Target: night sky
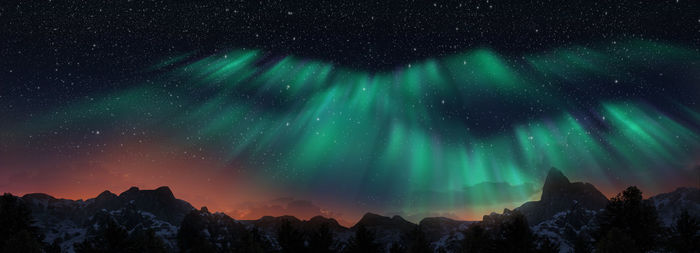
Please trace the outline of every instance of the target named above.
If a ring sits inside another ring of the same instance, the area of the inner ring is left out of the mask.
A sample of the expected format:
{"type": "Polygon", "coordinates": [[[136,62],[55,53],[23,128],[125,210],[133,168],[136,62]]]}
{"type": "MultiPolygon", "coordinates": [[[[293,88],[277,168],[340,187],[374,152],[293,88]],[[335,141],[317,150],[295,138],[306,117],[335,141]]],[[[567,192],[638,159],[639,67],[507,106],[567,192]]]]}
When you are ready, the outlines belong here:
{"type": "Polygon", "coordinates": [[[119,193],[133,186],[147,188],[169,185],[177,197],[239,219],[256,219],[263,215],[291,214],[304,218],[323,213],[350,225],[363,213],[400,214],[414,221],[428,215],[470,219],[537,199],[547,170],[554,166],[575,181],[591,182],[608,196],[634,184],[650,195],[700,183],[700,1],[500,1],[95,1],[65,1],[1,1],[0,10],[0,191],[18,194],[41,192],[64,198],[92,198],[105,189],[119,193]]]}

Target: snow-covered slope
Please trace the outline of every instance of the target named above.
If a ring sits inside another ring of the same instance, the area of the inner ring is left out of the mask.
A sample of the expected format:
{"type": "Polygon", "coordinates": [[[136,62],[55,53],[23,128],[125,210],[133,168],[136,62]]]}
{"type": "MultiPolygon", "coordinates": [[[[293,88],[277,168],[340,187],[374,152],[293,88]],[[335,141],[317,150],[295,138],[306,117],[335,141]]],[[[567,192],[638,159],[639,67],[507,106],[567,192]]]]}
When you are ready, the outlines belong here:
{"type": "Polygon", "coordinates": [[[672,192],[660,194],[652,197],[648,199],[657,209],[661,222],[666,226],[671,226],[675,218],[678,217],[683,210],[687,210],[689,214],[699,217],[700,215],[700,189],[697,188],[681,187],[672,192]]]}
{"type": "Polygon", "coordinates": [[[175,198],[169,188],[161,187],[155,190],[139,190],[135,186],[118,196],[108,191],[103,192],[95,198],[84,201],[78,200],[57,199],[45,194],[27,194],[21,198],[29,207],[36,222],[35,224],[45,235],[45,242],[51,244],[55,242],[60,245],[62,250],[66,252],[74,252],[74,244],[82,242],[88,237],[95,235],[100,227],[104,225],[107,220],[113,221],[130,233],[152,229],[158,237],[162,239],[168,249],[174,252],[177,246],[176,237],[179,225],[186,214],[195,209],[189,203],[175,198]]]}
{"type": "MultiPolygon", "coordinates": [[[[134,187],[118,195],[106,191],[94,198],[86,200],[74,200],[58,199],[45,194],[27,194],[21,198],[31,210],[37,226],[43,233],[46,243],[58,243],[64,252],[74,252],[74,245],[96,235],[100,228],[113,221],[130,233],[153,230],[156,236],[162,239],[169,251],[177,251],[177,234],[186,216],[191,213],[198,214],[193,221],[213,244],[222,249],[241,240],[243,234],[256,229],[270,250],[279,249],[276,232],[283,222],[287,222],[303,233],[313,233],[323,224],[328,224],[334,239],[333,249],[343,249],[360,224],[375,234],[378,242],[386,249],[404,239],[405,235],[420,226],[433,250],[441,252],[459,252],[463,233],[473,222],[459,221],[442,217],[426,218],[416,225],[398,216],[389,217],[368,213],[352,228],[341,227],[334,219],[315,217],[309,220],[300,220],[292,216],[266,217],[257,220],[237,221],[222,213],[209,213],[207,209],[196,210],[187,202],[175,198],[169,188],[163,187],[153,190],[142,190],[134,187]]],[[[571,252],[576,238],[590,238],[590,234],[596,225],[596,217],[608,201],[593,185],[585,183],[571,183],[559,170],[553,169],[545,181],[541,200],[526,203],[515,209],[525,216],[535,235],[547,238],[559,244],[561,252],[571,252]]],[[[670,226],[681,211],[686,210],[693,216],[700,217],[700,188],[679,188],[672,192],[657,195],[646,200],[656,207],[663,225],[670,226]]],[[[485,215],[482,224],[486,227],[513,212],[506,209],[503,214],[485,215]]]]}

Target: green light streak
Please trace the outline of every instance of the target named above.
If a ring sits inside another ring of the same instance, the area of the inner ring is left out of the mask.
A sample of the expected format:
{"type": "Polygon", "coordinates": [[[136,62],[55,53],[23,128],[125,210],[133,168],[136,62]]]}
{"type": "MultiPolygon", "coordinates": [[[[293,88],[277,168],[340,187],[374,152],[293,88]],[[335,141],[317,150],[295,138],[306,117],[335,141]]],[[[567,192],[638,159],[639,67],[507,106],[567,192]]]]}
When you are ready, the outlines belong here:
{"type": "MultiPolygon", "coordinates": [[[[631,41],[603,47],[567,47],[517,58],[507,58],[487,49],[479,49],[439,59],[430,59],[387,72],[360,71],[289,56],[276,61],[256,50],[238,50],[197,59],[188,54],[167,59],[153,68],[166,70],[155,83],[116,93],[104,94],[93,101],[76,101],[26,125],[42,126],[28,131],[47,131],[58,124],[79,124],[97,121],[112,113],[118,121],[144,123],[142,115],[154,115],[147,122],[153,129],[162,129],[183,146],[203,146],[222,151],[221,164],[235,163],[250,167],[255,180],[272,182],[281,189],[297,187],[312,191],[331,185],[342,194],[352,191],[357,197],[380,196],[383,201],[395,201],[400,209],[416,211],[436,208],[440,210],[521,202],[537,196],[530,186],[539,184],[545,171],[554,166],[581,179],[592,178],[611,184],[610,176],[622,174],[653,185],[653,178],[666,172],[655,168],[679,166],[693,160],[700,151],[700,132],[691,125],[673,118],[640,101],[616,98],[601,98],[585,113],[572,109],[566,99],[553,95],[573,86],[586,84],[586,79],[601,80],[626,76],[631,72],[664,64],[699,60],[697,54],[683,48],[661,43],[631,41]],[[499,109],[483,106],[487,102],[497,106],[516,105],[506,110],[527,111],[520,105],[562,108],[546,114],[536,114],[530,119],[508,121],[507,128],[487,133],[472,132],[470,126],[491,122],[474,122],[463,114],[499,109]],[[410,196],[426,196],[426,192],[442,196],[414,198],[410,196]],[[160,88],[173,83],[180,83],[177,88],[160,88]],[[205,87],[195,95],[192,88],[205,87]]],[[[686,116],[700,122],[697,111],[684,106],[686,116]]],[[[593,89],[605,83],[597,82],[586,88],[593,89]]]]}

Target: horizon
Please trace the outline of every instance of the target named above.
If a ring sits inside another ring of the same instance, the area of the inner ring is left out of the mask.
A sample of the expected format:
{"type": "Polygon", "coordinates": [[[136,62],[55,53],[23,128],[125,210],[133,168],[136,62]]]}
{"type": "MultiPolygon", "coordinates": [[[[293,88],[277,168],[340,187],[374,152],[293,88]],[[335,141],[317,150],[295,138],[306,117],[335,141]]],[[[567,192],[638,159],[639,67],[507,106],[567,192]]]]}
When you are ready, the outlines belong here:
{"type": "Polygon", "coordinates": [[[324,1],[219,2],[213,1],[179,3],[134,1],[122,3],[59,1],[26,1],[7,7],[0,5],[0,16],[7,19],[0,51],[0,192],[42,192],[58,197],[88,199],[105,190],[169,186],[180,199],[241,219],[290,214],[299,217],[322,215],[350,224],[366,212],[400,216],[412,220],[433,216],[472,220],[539,199],[544,178],[553,166],[575,181],[591,183],[608,198],[634,184],[647,196],[674,190],[679,186],[700,186],[700,20],[692,10],[700,10],[700,1],[616,1],[591,4],[586,1],[521,1],[381,2],[360,0],[335,3],[324,1]]]}
{"type": "MultiPolygon", "coordinates": [[[[267,216],[275,217],[288,216],[292,216],[302,220],[309,220],[314,217],[319,216],[336,220],[342,226],[348,228],[352,227],[362,219],[364,215],[371,213],[388,217],[399,216],[414,224],[418,224],[422,219],[436,217],[441,217],[463,221],[480,221],[485,216],[493,212],[500,213],[505,209],[513,210],[517,207],[529,201],[538,201],[541,193],[541,190],[537,193],[535,198],[518,204],[512,207],[505,206],[499,209],[492,210],[481,214],[476,214],[466,217],[473,217],[472,219],[459,217],[429,216],[420,217],[417,221],[415,218],[411,219],[404,217],[400,214],[389,212],[377,212],[367,211],[362,213],[354,218],[334,217],[323,214],[323,213],[311,216],[307,215],[297,215],[290,213],[279,215],[270,214],[248,215],[245,220],[235,216],[235,212],[216,209],[210,207],[206,205],[200,205],[192,204],[198,202],[187,199],[178,196],[177,191],[170,186],[164,185],[152,187],[131,186],[121,191],[106,189],[99,192],[91,196],[86,193],[80,193],[90,197],[63,197],[46,192],[30,192],[20,193],[7,192],[16,196],[24,196],[30,194],[45,194],[58,199],[65,199],[79,201],[85,201],[96,198],[100,194],[104,192],[109,192],[118,196],[122,193],[134,187],[140,190],[155,190],[162,187],[167,187],[174,194],[175,198],[188,202],[197,210],[203,208],[207,208],[212,213],[223,213],[237,220],[243,220],[248,221],[257,220],[267,216]]],[[[685,185],[681,185],[671,189],[664,190],[654,193],[649,193],[641,189],[645,200],[657,195],[671,192],[683,188],[700,188],[700,186],[685,185]]],[[[610,193],[602,192],[605,197],[610,199],[629,186],[623,186],[619,191],[610,193]]],[[[584,181],[573,180],[569,179],[573,183],[577,182],[588,183],[584,181]]]]}

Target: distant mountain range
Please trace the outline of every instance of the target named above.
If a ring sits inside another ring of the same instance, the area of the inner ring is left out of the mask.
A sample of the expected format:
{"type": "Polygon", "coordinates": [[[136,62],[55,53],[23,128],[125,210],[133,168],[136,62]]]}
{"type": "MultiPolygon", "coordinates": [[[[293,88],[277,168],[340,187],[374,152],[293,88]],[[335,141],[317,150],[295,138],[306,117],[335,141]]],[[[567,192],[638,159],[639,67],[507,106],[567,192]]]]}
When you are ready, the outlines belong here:
{"type": "Polygon", "coordinates": [[[154,190],[143,190],[133,187],[118,195],[106,191],[91,199],[85,201],[77,200],[57,199],[46,194],[39,193],[23,195],[22,199],[27,203],[36,221],[36,226],[44,233],[46,242],[50,243],[60,238],[62,251],[72,252],[74,244],[84,241],[86,236],[95,232],[108,219],[112,219],[128,231],[154,229],[157,236],[163,239],[169,249],[175,250],[177,246],[175,241],[179,226],[185,216],[195,208],[187,202],[176,198],[168,187],[161,187],[154,190]]]}
{"type": "MultiPolygon", "coordinates": [[[[94,198],[83,201],[60,199],[41,193],[28,194],[21,197],[30,209],[38,227],[44,235],[44,242],[51,243],[57,240],[63,252],[74,252],[74,245],[94,235],[107,220],[114,221],[130,233],[150,229],[155,231],[155,235],[163,240],[167,249],[173,252],[178,250],[177,237],[179,228],[186,216],[192,212],[197,212],[196,221],[200,229],[204,230],[214,245],[225,245],[228,240],[239,240],[241,233],[252,228],[259,230],[263,238],[273,249],[279,246],[276,233],[281,224],[287,222],[300,231],[310,233],[317,230],[322,224],[327,224],[335,240],[333,249],[341,249],[360,225],[376,234],[376,241],[388,249],[390,245],[401,240],[402,236],[419,226],[425,233],[432,249],[447,252],[454,252],[463,236],[462,232],[473,222],[455,220],[442,217],[425,218],[415,225],[399,216],[387,217],[367,212],[352,228],[343,227],[334,219],[317,216],[307,220],[301,220],[291,216],[272,217],[268,216],[255,220],[236,220],[222,213],[211,213],[205,208],[197,210],[187,202],[176,198],[168,187],[161,187],[154,190],[143,190],[133,187],[118,195],[105,191],[94,198]]],[[[581,233],[589,233],[595,222],[595,216],[608,204],[608,199],[590,183],[571,182],[559,170],[552,168],[547,175],[540,200],[526,203],[515,209],[523,214],[535,234],[559,243],[561,252],[569,252],[573,247],[573,240],[581,233]]],[[[694,216],[700,216],[700,188],[679,188],[672,192],[657,195],[646,200],[656,207],[663,224],[668,226],[682,210],[687,210],[694,216]]],[[[482,223],[487,227],[502,217],[514,212],[506,208],[502,214],[494,213],[484,216],[482,223]]]]}

